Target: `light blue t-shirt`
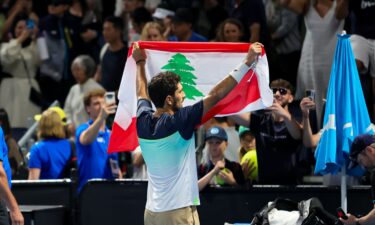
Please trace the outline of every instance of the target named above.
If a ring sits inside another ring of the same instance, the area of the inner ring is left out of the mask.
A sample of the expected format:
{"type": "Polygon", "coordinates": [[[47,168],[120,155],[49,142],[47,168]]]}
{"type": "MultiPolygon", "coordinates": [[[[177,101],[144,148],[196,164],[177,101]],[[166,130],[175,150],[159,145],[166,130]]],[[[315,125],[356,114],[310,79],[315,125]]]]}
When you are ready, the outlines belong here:
{"type": "Polygon", "coordinates": [[[146,209],[155,212],[163,212],[184,207],[200,204],[195,155],[195,143],[194,132],[196,127],[201,121],[203,110],[203,100],[193,105],[179,109],[173,116],[165,113],[158,117],[154,117],[150,101],[143,99],[138,100],[137,121],[137,131],[142,152],[147,168],[148,178],[148,185],[146,209]]]}
{"type": "Polygon", "coordinates": [[[67,139],[59,139],[55,138],[53,139],[49,139],[38,142],[33,145],[30,151],[30,159],[28,164],[29,168],[36,168],[41,170],[40,179],[56,179],[63,178],[65,168],[67,164],[71,157],[72,150],[71,149],[71,145],[67,139]]]}
{"type": "Polygon", "coordinates": [[[8,158],[8,149],[5,140],[4,134],[2,129],[0,126],[0,161],[2,161],[2,164],[5,172],[7,176],[8,180],[9,187],[11,187],[11,170],[8,158]]]}
{"type": "Polygon", "coordinates": [[[92,120],[79,126],[76,131],[77,163],[78,170],[79,176],[79,182],[78,193],[83,186],[89,179],[98,178],[109,179],[113,179],[113,177],[109,162],[109,157],[117,161],[118,159],[118,154],[116,153],[108,154],[107,151],[110,135],[110,131],[106,126],[105,131],[99,131],[98,135],[94,142],[88,145],[84,145],[79,142],[79,138],[84,131],[88,129],[93,122],[92,120]]]}

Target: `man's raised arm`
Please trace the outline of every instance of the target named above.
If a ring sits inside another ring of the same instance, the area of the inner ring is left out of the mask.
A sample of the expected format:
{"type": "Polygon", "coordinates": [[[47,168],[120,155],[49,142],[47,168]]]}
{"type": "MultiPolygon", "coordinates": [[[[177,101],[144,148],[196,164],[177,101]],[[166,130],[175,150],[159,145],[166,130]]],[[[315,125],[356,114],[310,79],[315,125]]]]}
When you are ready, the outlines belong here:
{"type": "Polygon", "coordinates": [[[146,55],[144,50],[139,48],[138,44],[136,42],[133,46],[133,50],[132,55],[136,63],[137,70],[136,79],[136,86],[137,98],[140,99],[150,99],[148,94],[147,87],[147,81],[145,71],[146,55]]]}
{"type": "Polygon", "coordinates": [[[217,84],[213,88],[203,100],[204,107],[203,112],[204,116],[213,106],[227,95],[241,80],[246,73],[247,73],[251,66],[262,52],[263,44],[256,42],[251,45],[244,61],[241,65],[236,68],[227,76],[217,84]]]}

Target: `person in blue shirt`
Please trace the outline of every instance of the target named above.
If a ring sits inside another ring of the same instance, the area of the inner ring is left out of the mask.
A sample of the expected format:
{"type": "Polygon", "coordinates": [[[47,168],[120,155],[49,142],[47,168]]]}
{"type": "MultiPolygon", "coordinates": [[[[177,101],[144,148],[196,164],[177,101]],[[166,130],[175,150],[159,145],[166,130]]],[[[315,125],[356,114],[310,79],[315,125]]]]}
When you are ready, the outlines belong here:
{"type": "Polygon", "coordinates": [[[6,145],[3,131],[0,126],[0,198],[0,225],[9,225],[9,221],[7,208],[9,209],[9,213],[12,225],[24,225],[24,220],[17,203],[10,189],[11,185],[11,170],[8,159],[8,150],[6,145]]]}
{"type": "Polygon", "coordinates": [[[192,12],[187,8],[181,8],[176,11],[175,15],[172,19],[172,31],[174,35],[168,38],[168,41],[172,41],[191,42],[207,42],[207,38],[193,31],[192,28],[194,22],[194,18],[192,12]]]}
{"type": "Polygon", "coordinates": [[[85,109],[89,116],[90,120],[86,123],[79,126],[76,131],[76,140],[77,156],[79,180],[78,192],[80,192],[84,184],[90,179],[96,178],[111,179],[121,177],[121,174],[117,167],[118,159],[117,154],[107,154],[107,150],[109,142],[110,131],[105,124],[107,116],[115,113],[117,107],[115,103],[107,104],[104,99],[105,91],[102,89],[94,89],[86,94],[84,97],[84,103],[85,109]]]}
{"type": "Polygon", "coordinates": [[[66,117],[64,111],[58,107],[51,107],[42,113],[41,117],[38,115],[34,118],[39,121],[38,128],[38,138],[41,140],[33,145],[30,151],[30,159],[28,164],[29,170],[28,180],[46,179],[59,179],[67,176],[65,169],[71,157],[72,153],[71,145],[66,136],[63,119],[66,121],[66,117]]]}
{"type": "Polygon", "coordinates": [[[202,118],[211,108],[231,91],[249,70],[251,65],[262,51],[263,44],[253,43],[250,48],[244,62],[236,68],[210,91],[206,97],[191,106],[183,107],[183,103],[185,96],[179,76],[172,72],[163,72],[152,78],[148,85],[145,72],[145,64],[146,58],[145,51],[140,49],[137,44],[134,45],[133,56],[137,66],[136,88],[138,101],[137,118],[137,129],[138,139],[147,168],[148,180],[147,202],[144,217],[145,225],[173,225],[177,224],[200,225],[196,206],[200,204],[198,183],[195,153],[195,142],[194,133],[202,118]],[[152,108],[151,101],[156,106],[156,112],[152,108]]]}

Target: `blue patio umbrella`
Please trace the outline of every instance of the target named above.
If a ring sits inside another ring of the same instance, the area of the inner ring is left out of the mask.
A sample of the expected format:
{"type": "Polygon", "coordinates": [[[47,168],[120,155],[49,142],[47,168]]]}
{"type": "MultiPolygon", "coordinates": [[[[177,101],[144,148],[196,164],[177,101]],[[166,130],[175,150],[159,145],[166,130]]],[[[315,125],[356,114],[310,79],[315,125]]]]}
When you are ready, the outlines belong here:
{"type": "Polygon", "coordinates": [[[350,35],[343,34],[338,36],[338,39],[333,63],[330,78],[327,95],[326,110],[324,116],[324,123],[323,132],[315,153],[316,163],[315,174],[335,174],[341,171],[343,175],[341,186],[341,201],[342,206],[346,211],[346,182],[345,177],[346,171],[351,175],[361,175],[364,171],[358,167],[347,171],[346,169],[349,162],[348,158],[352,141],[357,135],[367,133],[374,133],[365,102],[361,85],[349,38],[350,35]]]}

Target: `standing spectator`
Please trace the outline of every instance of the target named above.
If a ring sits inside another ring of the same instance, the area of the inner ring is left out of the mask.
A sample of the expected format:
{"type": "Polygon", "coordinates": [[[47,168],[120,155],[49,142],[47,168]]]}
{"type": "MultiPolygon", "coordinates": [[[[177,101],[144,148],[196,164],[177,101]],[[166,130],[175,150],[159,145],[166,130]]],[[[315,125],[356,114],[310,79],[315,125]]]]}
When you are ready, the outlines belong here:
{"type": "Polygon", "coordinates": [[[75,134],[75,129],[80,125],[88,121],[89,117],[85,109],[83,102],[83,98],[85,94],[94,89],[102,88],[103,87],[91,78],[95,75],[96,67],[94,60],[90,56],[86,55],[81,55],[76,57],[71,66],[72,73],[77,83],[70,90],[66,99],[64,106],[64,110],[67,116],[67,122],[70,135],[71,134],[75,134]]]}
{"type": "Polygon", "coordinates": [[[128,50],[122,39],[123,23],[121,18],[112,16],[105,19],[103,25],[103,36],[106,43],[103,47],[100,54],[101,61],[95,79],[97,81],[108,91],[117,91],[119,88],[124,68],[126,61],[128,50]]]}
{"type": "Polygon", "coordinates": [[[237,19],[229,18],[224,21],[219,25],[217,33],[217,36],[215,41],[222,42],[241,42],[244,34],[244,31],[242,23],[238,20],[237,19]]]}
{"type": "Polygon", "coordinates": [[[78,27],[80,34],[80,40],[83,45],[82,48],[82,52],[91,56],[95,61],[95,62],[99,62],[99,55],[100,49],[99,40],[101,37],[101,23],[95,13],[93,3],[91,3],[89,8],[88,0],[73,0],[73,2],[69,9],[69,13],[77,22],[78,27]]]}
{"type": "Polygon", "coordinates": [[[70,70],[70,66],[74,58],[79,55],[83,54],[84,48],[83,41],[80,35],[82,29],[81,22],[81,18],[76,16],[69,10],[71,2],[70,0],[51,0],[48,9],[49,14],[40,20],[40,33],[45,39],[49,57],[43,61],[40,67],[40,73],[41,77],[39,81],[41,85],[42,92],[48,101],[52,102],[57,99],[61,103],[65,102],[66,97],[71,87],[75,82],[70,70]]]}
{"type": "Polygon", "coordinates": [[[270,52],[267,52],[270,68],[270,72],[271,80],[276,75],[290,82],[294,86],[296,86],[296,80],[301,51],[302,41],[299,28],[300,27],[299,16],[294,12],[280,5],[280,0],[263,0],[265,4],[267,24],[271,39],[270,43],[272,47],[270,52]]]}
{"type": "Polygon", "coordinates": [[[97,178],[112,179],[121,177],[121,173],[115,174],[115,170],[113,170],[113,174],[111,169],[116,169],[111,165],[118,165],[118,154],[108,154],[107,150],[109,142],[110,130],[105,126],[105,121],[109,114],[114,114],[117,106],[114,104],[109,105],[104,102],[104,97],[105,91],[101,89],[96,89],[87,93],[84,97],[84,103],[85,109],[89,116],[90,120],[77,128],[76,135],[77,159],[78,164],[79,182],[78,193],[82,189],[83,185],[90,179],[97,178]]]}
{"type": "Polygon", "coordinates": [[[281,4],[296,12],[296,13],[304,15],[304,19],[306,28],[306,34],[303,44],[301,56],[298,69],[297,82],[296,99],[302,99],[305,95],[305,90],[310,89],[315,90],[316,96],[316,107],[317,119],[319,126],[321,123],[321,117],[323,109],[323,99],[325,98],[328,86],[333,58],[337,40],[336,34],[341,33],[344,23],[344,19],[347,15],[347,0],[280,0],[281,4]],[[324,49],[320,47],[324,45],[324,49]]]}
{"type": "Polygon", "coordinates": [[[216,35],[217,28],[221,22],[228,18],[228,13],[224,7],[220,4],[218,0],[202,0],[200,4],[198,9],[197,22],[195,23],[197,32],[208,38],[210,40],[214,39],[216,35]]]}
{"type": "MultiPolygon", "coordinates": [[[[351,12],[353,13],[355,18],[353,26],[353,34],[350,38],[353,50],[354,56],[356,60],[357,67],[360,74],[364,74],[369,73],[372,78],[372,95],[374,99],[375,93],[375,24],[374,20],[368,18],[372,18],[375,12],[375,5],[373,1],[369,1],[363,0],[352,1],[346,0],[346,2],[349,1],[350,7],[351,12]]],[[[375,101],[373,98],[372,112],[373,118],[372,122],[375,120],[375,101]]]]}
{"type": "Polygon", "coordinates": [[[60,179],[69,176],[65,169],[71,157],[72,153],[71,145],[67,138],[64,126],[66,121],[66,117],[64,111],[58,107],[52,107],[43,112],[41,116],[36,116],[36,118],[39,122],[38,127],[38,137],[39,141],[32,146],[30,151],[29,168],[29,173],[28,180],[47,179],[60,179]]]}
{"type": "Polygon", "coordinates": [[[10,219],[13,225],[24,225],[24,220],[15,198],[14,197],[10,190],[11,184],[11,170],[8,159],[8,151],[7,147],[5,143],[3,131],[0,126],[0,197],[1,195],[0,204],[0,224],[5,225],[10,225],[9,221],[8,212],[7,208],[9,211],[10,219]]]}
{"type": "Polygon", "coordinates": [[[203,116],[218,102],[232,90],[248,71],[251,65],[262,51],[262,44],[256,43],[251,46],[243,63],[215,86],[204,99],[189,107],[182,107],[185,95],[178,75],[171,72],[161,73],[152,78],[148,85],[145,72],[145,63],[146,57],[145,52],[136,45],[133,51],[133,57],[137,65],[137,71],[136,86],[138,102],[137,117],[137,130],[138,138],[147,167],[148,179],[149,177],[147,200],[144,219],[146,225],[185,224],[200,224],[196,206],[200,204],[194,141],[194,134],[196,126],[200,123],[203,116]],[[150,98],[156,107],[157,111],[153,112],[150,98]]]}
{"type": "Polygon", "coordinates": [[[11,125],[10,125],[7,112],[3,109],[1,107],[0,112],[0,125],[2,128],[4,132],[5,139],[8,149],[8,157],[9,161],[12,171],[12,178],[17,173],[19,168],[23,165],[24,161],[23,154],[22,154],[16,141],[12,138],[11,129],[11,125]]]}
{"type": "Polygon", "coordinates": [[[166,39],[163,35],[163,31],[162,27],[159,23],[155,22],[148,22],[144,27],[141,34],[140,40],[145,41],[165,41],[166,39]]]}
{"type": "Polygon", "coordinates": [[[281,79],[271,81],[270,85],[274,95],[274,102],[272,106],[265,110],[261,110],[238,116],[232,116],[240,125],[249,127],[256,137],[256,146],[258,165],[258,176],[260,184],[283,184],[290,185],[299,183],[295,168],[296,161],[292,159],[301,142],[301,126],[293,117],[289,111],[288,106],[293,100],[293,88],[289,82],[281,79]]]}
{"type": "Polygon", "coordinates": [[[2,79],[0,90],[0,106],[8,112],[10,121],[13,127],[27,127],[30,125],[30,121],[33,115],[40,113],[40,107],[36,102],[32,102],[30,94],[32,90],[39,91],[39,86],[35,79],[37,69],[40,62],[39,55],[35,40],[37,31],[36,25],[31,26],[30,23],[27,27],[28,16],[24,14],[20,14],[15,18],[11,29],[13,38],[8,42],[1,45],[1,50],[0,55],[3,71],[11,75],[11,77],[2,79]]]}
{"type": "Polygon", "coordinates": [[[215,166],[218,161],[224,161],[224,167],[210,183],[222,186],[226,186],[227,185],[232,186],[236,186],[243,185],[245,181],[243,173],[240,164],[229,160],[224,157],[224,152],[228,144],[228,137],[224,129],[218,126],[215,126],[208,129],[205,136],[206,145],[208,146],[209,158],[208,162],[203,164],[199,165],[198,170],[198,177],[201,178],[211,171],[215,166]]]}
{"type": "Polygon", "coordinates": [[[24,14],[28,17],[26,18],[33,20],[35,24],[38,24],[39,18],[37,14],[33,11],[33,1],[31,0],[16,0],[15,3],[10,9],[2,27],[1,32],[1,36],[3,41],[7,41],[13,38],[15,38],[11,31],[12,27],[12,24],[14,24],[14,21],[17,16],[17,15],[24,14]]]}
{"type": "MultiPolygon", "coordinates": [[[[122,8],[123,12],[122,10],[124,20],[123,21],[124,26],[123,31],[124,31],[123,35],[124,39],[128,44],[128,47],[130,47],[130,42],[133,38],[133,37],[136,33],[133,26],[132,26],[130,17],[133,12],[138,8],[144,7],[145,5],[146,0],[121,0],[123,1],[122,8]]],[[[120,16],[119,14],[115,14],[115,16],[120,16]]],[[[115,10],[118,11],[120,10],[115,10]]]]}
{"type": "Polygon", "coordinates": [[[193,42],[204,42],[208,39],[204,37],[197,33],[193,31],[194,17],[190,9],[186,8],[179,8],[172,19],[172,33],[175,35],[168,38],[169,41],[193,42]]]}
{"type": "Polygon", "coordinates": [[[230,17],[240,20],[244,27],[244,41],[252,43],[259,41],[263,43],[267,49],[269,40],[269,35],[267,31],[266,22],[265,11],[264,6],[262,0],[235,0],[235,8],[230,17]]]}
{"type": "Polygon", "coordinates": [[[150,12],[144,7],[139,7],[141,8],[138,8],[132,12],[130,17],[131,19],[131,23],[135,33],[132,38],[129,42],[129,46],[131,46],[133,42],[141,40],[140,39],[141,33],[146,23],[152,21],[152,17],[150,12]]]}

